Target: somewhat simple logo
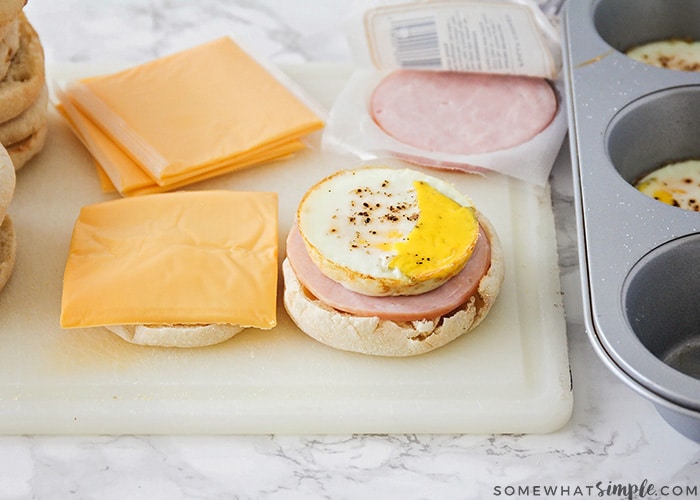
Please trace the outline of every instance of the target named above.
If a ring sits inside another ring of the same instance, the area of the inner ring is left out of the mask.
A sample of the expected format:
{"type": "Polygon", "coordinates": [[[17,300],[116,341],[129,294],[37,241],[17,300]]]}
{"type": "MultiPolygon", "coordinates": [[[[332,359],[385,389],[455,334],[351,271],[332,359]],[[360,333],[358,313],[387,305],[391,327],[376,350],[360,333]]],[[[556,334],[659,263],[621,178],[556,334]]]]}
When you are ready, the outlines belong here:
{"type": "Polygon", "coordinates": [[[609,496],[626,498],[630,500],[637,498],[643,498],[655,495],[657,492],[654,484],[649,482],[646,478],[638,484],[634,484],[630,483],[626,484],[614,483],[609,481],[605,486],[603,482],[596,483],[596,487],[599,497],[609,496]]]}
{"type": "Polygon", "coordinates": [[[646,478],[637,483],[628,483],[608,481],[599,481],[594,484],[578,485],[512,485],[504,486],[498,485],[493,487],[493,495],[497,497],[503,496],[520,498],[535,497],[578,498],[622,498],[628,500],[654,498],[689,498],[698,497],[698,486],[665,485],[658,487],[646,478]]]}

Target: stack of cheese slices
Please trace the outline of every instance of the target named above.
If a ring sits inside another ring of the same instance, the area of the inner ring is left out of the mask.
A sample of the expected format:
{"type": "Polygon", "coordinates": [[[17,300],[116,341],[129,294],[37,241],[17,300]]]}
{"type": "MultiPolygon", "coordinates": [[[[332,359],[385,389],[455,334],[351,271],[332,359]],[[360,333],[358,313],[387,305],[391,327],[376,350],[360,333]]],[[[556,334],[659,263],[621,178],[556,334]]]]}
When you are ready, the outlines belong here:
{"type": "Polygon", "coordinates": [[[324,123],[314,106],[273,70],[262,65],[230,38],[224,37],[204,44],[111,74],[88,77],[70,82],[57,91],[57,107],[93,156],[107,188],[112,187],[124,196],[171,191],[194,182],[289,155],[305,148],[304,137],[323,127],[324,123]]]}
{"type": "Polygon", "coordinates": [[[48,94],[45,78],[44,55],[40,39],[23,12],[26,0],[3,0],[0,4],[0,79],[0,142],[8,152],[15,169],[19,169],[42,150],[45,143],[47,132],[47,114],[48,94]]]}

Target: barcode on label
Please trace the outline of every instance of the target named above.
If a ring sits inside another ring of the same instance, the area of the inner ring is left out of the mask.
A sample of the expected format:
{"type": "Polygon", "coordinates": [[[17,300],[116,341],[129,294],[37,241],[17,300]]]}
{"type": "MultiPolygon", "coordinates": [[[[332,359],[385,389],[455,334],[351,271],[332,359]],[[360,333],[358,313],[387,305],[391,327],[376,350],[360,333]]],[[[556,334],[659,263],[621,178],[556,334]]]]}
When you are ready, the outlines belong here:
{"type": "Polygon", "coordinates": [[[442,64],[437,26],[434,16],[410,19],[394,20],[391,24],[391,37],[395,52],[396,62],[403,68],[419,67],[428,68],[440,68],[442,64]]]}

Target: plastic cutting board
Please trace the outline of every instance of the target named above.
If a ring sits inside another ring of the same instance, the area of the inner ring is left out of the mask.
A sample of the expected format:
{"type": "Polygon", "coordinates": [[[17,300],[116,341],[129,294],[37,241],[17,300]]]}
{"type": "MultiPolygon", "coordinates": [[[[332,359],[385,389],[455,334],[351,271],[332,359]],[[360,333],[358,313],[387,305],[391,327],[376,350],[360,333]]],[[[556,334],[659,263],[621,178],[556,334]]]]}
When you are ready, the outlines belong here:
{"type": "MultiPolygon", "coordinates": [[[[151,348],[132,345],[103,330],[62,330],[59,325],[61,281],[72,228],[81,206],[116,197],[101,193],[90,156],[58,115],[51,109],[49,137],[43,153],[19,172],[16,192],[10,210],[18,236],[18,260],[12,278],[0,295],[0,432],[7,434],[32,433],[465,433],[542,433],[559,429],[571,416],[572,398],[563,307],[561,301],[553,216],[549,191],[498,175],[482,176],[432,171],[472,197],[500,233],[506,257],[506,277],[498,302],[480,328],[437,351],[411,358],[378,358],[333,350],[308,338],[291,323],[280,302],[278,325],[272,332],[248,330],[221,345],[191,350],[151,348]]],[[[357,166],[355,159],[320,151],[320,134],[313,137],[311,149],[289,159],[235,173],[194,186],[188,189],[274,190],[280,193],[280,249],[301,195],[315,182],[335,170],[357,166]]],[[[349,66],[309,64],[283,68],[324,106],[329,107],[350,73],[349,66]]],[[[49,78],[68,78],[98,72],[97,68],[49,68],[49,78]]]]}

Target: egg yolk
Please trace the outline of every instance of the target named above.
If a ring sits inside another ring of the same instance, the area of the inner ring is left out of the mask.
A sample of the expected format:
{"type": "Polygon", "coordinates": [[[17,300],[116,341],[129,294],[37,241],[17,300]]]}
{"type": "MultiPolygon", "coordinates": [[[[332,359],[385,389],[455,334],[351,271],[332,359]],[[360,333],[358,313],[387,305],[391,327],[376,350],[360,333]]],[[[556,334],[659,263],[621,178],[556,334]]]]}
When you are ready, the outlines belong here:
{"type": "Polygon", "coordinates": [[[669,205],[674,205],[674,199],[673,194],[665,190],[656,190],[653,195],[656,200],[660,201],[669,205]]]}
{"type": "Polygon", "coordinates": [[[393,248],[397,253],[389,263],[390,268],[398,268],[406,277],[415,278],[428,276],[439,277],[454,274],[464,266],[473,251],[479,232],[478,222],[472,207],[465,207],[441,193],[422,180],[413,183],[415,189],[419,215],[415,226],[405,239],[394,243],[393,248]]]}

